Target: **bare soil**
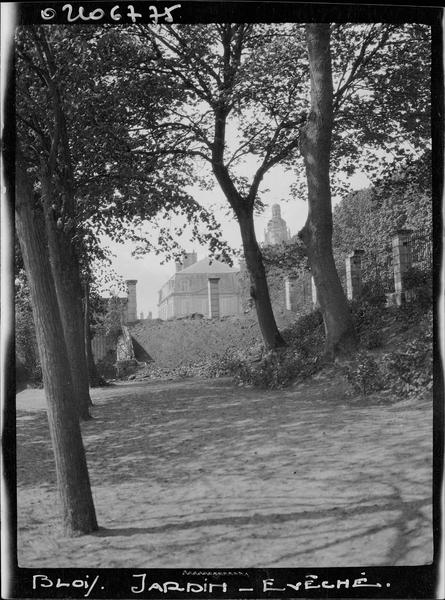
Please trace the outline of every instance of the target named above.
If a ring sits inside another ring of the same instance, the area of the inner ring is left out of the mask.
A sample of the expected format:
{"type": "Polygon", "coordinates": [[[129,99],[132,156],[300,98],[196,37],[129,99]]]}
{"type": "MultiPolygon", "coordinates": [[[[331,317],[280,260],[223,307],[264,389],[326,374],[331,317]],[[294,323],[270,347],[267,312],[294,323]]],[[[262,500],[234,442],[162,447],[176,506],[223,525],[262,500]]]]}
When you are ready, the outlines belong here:
{"type": "MultiPolygon", "coordinates": [[[[227,351],[245,350],[256,345],[262,346],[262,339],[260,329],[255,314],[226,317],[221,319],[193,318],[182,318],[165,321],[157,320],[143,320],[129,326],[130,332],[133,339],[155,362],[156,366],[162,368],[174,368],[180,366],[185,366],[206,360],[212,356],[220,357],[227,351]]],[[[295,318],[295,314],[277,311],[275,316],[280,330],[290,325],[295,318]]]]}
{"type": "Polygon", "coordinates": [[[17,395],[17,449],[19,565],[25,567],[58,567],[209,568],[404,565],[425,564],[432,561],[431,493],[432,485],[432,410],[430,398],[393,403],[379,396],[354,400],[346,397],[342,383],[322,376],[284,391],[269,392],[236,387],[228,380],[147,381],[123,383],[92,391],[95,419],[82,425],[100,531],[70,540],[59,534],[54,466],[42,390],[26,390],[17,395]]]}

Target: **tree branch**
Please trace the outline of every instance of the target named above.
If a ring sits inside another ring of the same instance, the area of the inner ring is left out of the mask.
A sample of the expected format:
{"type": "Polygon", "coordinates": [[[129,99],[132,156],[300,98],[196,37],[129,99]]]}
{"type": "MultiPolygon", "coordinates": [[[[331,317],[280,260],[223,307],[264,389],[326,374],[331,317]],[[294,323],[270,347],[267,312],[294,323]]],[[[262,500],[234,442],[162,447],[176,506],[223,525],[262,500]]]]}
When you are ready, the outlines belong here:
{"type": "Polygon", "coordinates": [[[349,76],[343,85],[338,87],[333,96],[334,100],[333,106],[334,112],[336,112],[344,99],[345,93],[360,76],[366,66],[378,52],[386,43],[389,37],[391,30],[390,27],[383,28],[382,36],[375,46],[367,56],[366,51],[373,41],[374,37],[372,27],[362,44],[359,54],[354,61],[349,76]]]}
{"type": "MultiPolygon", "coordinates": [[[[218,73],[213,69],[210,66],[206,61],[201,59],[195,52],[193,55],[193,57],[198,64],[214,79],[219,87],[221,86],[222,82],[220,77],[218,73]]],[[[177,33],[172,25],[164,25],[169,31],[181,45],[185,49],[184,45],[183,40],[177,33]]]]}
{"type": "Polygon", "coordinates": [[[164,149],[157,149],[153,151],[149,151],[138,149],[132,149],[129,151],[133,154],[136,154],[153,157],[160,155],[169,155],[198,156],[202,158],[208,162],[212,163],[211,158],[201,151],[197,150],[170,148],[164,149]]]}
{"type": "MultiPolygon", "coordinates": [[[[170,63],[168,66],[170,72],[180,77],[182,81],[202,99],[206,101],[209,105],[213,105],[214,99],[211,91],[202,77],[199,72],[199,69],[195,69],[194,73],[199,81],[200,88],[188,77],[186,77],[182,71],[174,68],[170,63]]],[[[163,36],[157,33],[152,29],[150,29],[148,35],[152,36],[168,49],[181,60],[187,64],[189,61],[189,57],[184,54],[178,47],[168,41],[165,36],[163,36]]]]}

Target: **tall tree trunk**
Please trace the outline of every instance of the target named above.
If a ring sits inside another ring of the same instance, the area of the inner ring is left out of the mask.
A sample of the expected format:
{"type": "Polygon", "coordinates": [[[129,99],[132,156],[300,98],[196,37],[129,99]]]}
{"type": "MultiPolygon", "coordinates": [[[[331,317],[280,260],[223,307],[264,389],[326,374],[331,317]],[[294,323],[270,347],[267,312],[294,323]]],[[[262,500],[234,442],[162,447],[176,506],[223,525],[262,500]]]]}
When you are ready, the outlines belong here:
{"type": "Polygon", "coordinates": [[[61,501],[63,528],[67,535],[75,535],[79,533],[90,533],[98,528],[92,496],[85,454],[76,407],[66,347],[52,275],[44,235],[44,221],[39,209],[33,205],[33,190],[25,179],[26,173],[21,170],[16,180],[16,225],[29,284],[48,410],[49,427],[55,459],[58,489],[61,501]]]}
{"type": "Polygon", "coordinates": [[[305,225],[299,234],[306,246],[310,266],[315,283],[319,305],[323,316],[326,334],[326,344],[325,348],[327,357],[333,358],[336,354],[351,351],[356,345],[356,337],[352,320],[345,295],[338,276],[332,252],[332,211],[329,172],[330,168],[330,154],[333,120],[333,90],[330,47],[330,24],[306,24],[306,31],[311,81],[311,109],[307,123],[302,132],[301,139],[301,151],[304,158],[308,187],[309,214],[305,225]]]}
{"type": "Polygon", "coordinates": [[[239,224],[243,245],[245,260],[251,283],[251,296],[255,303],[258,321],[265,346],[268,350],[284,346],[285,343],[278,329],[273,313],[265,270],[260,249],[256,237],[253,216],[254,202],[256,193],[252,193],[252,198],[243,198],[239,193],[224,163],[224,156],[225,134],[227,112],[218,108],[215,112],[215,132],[212,153],[212,170],[222,190],[235,213],[239,224]]]}
{"type": "Polygon", "coordinates": [[[249,273],[251,284],[251,295],[254,300],[259,324],[264,342],[267,349],[273,349],[286,345],[278,329],[273,312],[272,308],[267,280],[263,261],[261,251],[257,242],[254,226],[253,214],[246,214],[238,217],[247,269],[249,273]]]}
{"type": "Polygon", "coordinates": [[[85,420],[90,419],[89,407],[92,403],[90,398],[85,348],[82,303],[82,294],[79,263],[72,237],[76,220],[74,188],[74,178],[65,110],[58,82],[58,68],[51,44],[46,37],[45,28],[31,28],[32,33],[39,60],[39,71],[46,84],[53,107],[53,134],[49,156],[41,159],[40,176],[44,214],[50,261],[65,339],[75,396],[77,400],[79,416],[85,420]]]}
{"type": "Polygon", "coordinates": [[[86,354],[86,358],[88,371],[89,383],[91,387],[97,387],[104,384],[104,381],[97,370],[92,349],[90,321],[90,312],[89,289],[89,283],[86,281],[83,286],[84,290],[83,300],[84,306],[84,339],[86,354]]]}
{"type": "Polygon", "coordinates": [[[84,421],[91,418],[89,408],[92,404],[89,391],[89,381],[84,336],[84,323],[82,305],[82,292],[79,269],[79,264],[75,249],[70,237],[70,232],[64,229],[69,224],[66,218],[58,217],[64,202],[64,196],[55,191],[51,176],[42,168],[41,180],[42,188],[42,197],[49,251],[49,255],[67,350],[75,396],[77,400],[79,415],[84,421]]]}

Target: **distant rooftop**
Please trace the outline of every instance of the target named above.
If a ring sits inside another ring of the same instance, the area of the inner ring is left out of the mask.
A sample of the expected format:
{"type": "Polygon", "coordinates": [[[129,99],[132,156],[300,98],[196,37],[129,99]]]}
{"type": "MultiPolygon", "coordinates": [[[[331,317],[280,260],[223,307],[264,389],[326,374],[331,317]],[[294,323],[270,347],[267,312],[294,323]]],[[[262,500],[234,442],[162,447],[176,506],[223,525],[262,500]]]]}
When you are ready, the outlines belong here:
{"type": "Polygon", "coordinates": [[[188,274],[197,273],[213,273],[217,274],[237,272],[238,269],[233,268],[222,262],[214,259],[210,265],[210,259],[207,257],[185,268],[178,273],[182,273],[188,274]]]}

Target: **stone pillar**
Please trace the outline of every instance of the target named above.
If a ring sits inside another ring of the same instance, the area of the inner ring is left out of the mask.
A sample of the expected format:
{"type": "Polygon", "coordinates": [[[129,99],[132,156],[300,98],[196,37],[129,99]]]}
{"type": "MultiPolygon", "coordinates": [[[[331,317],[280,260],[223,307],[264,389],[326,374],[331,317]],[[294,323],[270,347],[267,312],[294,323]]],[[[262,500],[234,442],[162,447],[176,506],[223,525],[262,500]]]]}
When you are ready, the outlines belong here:
{"type": "Polygon", "coordinates": [[[127,288],[127,322],[133,322],[137,320],[137,313],[136,292],[136,288],[137,280],[126,280],[127,288]]]}
{"type": "Polygon", "coordinates": [[[361,293],[361,262],[364,251],[360,249],[356,249],[349,255],[345,258],[346,266],[346,275],[347,297],[351,300],[360,297],[361,293]]]}
{"type": "Polygon", "coordinates": [[[208,278],[208,296],[209,314],[209,318],[220,318],[219,293],[219,278],[208,278]]]}
{"type": "Polygon", "coordinates": [[[396,298],[397,300],[397,304],[402,303],[401,294],[404,291],[403,278],[404,273],[411,267],[412,261],[410,239],[413,230],[401,229],[394,234],[392,242],[393,254],[394,283],[396,295],[400,296],[396,298]]]}
{"type": "Polygon", "coordinates": [[[287,310],[292,311],[296,309],[295,284],[297,279],[294,277],[285,277],[285,306],[287,310]]]}
{"type": "Polygon", "coordinates": [[[312,300],[313,308],[318,308],[319,304],[318,305],[317,292],[315,282],[313,276],[311,278],[311,282],[312,300]]]}

